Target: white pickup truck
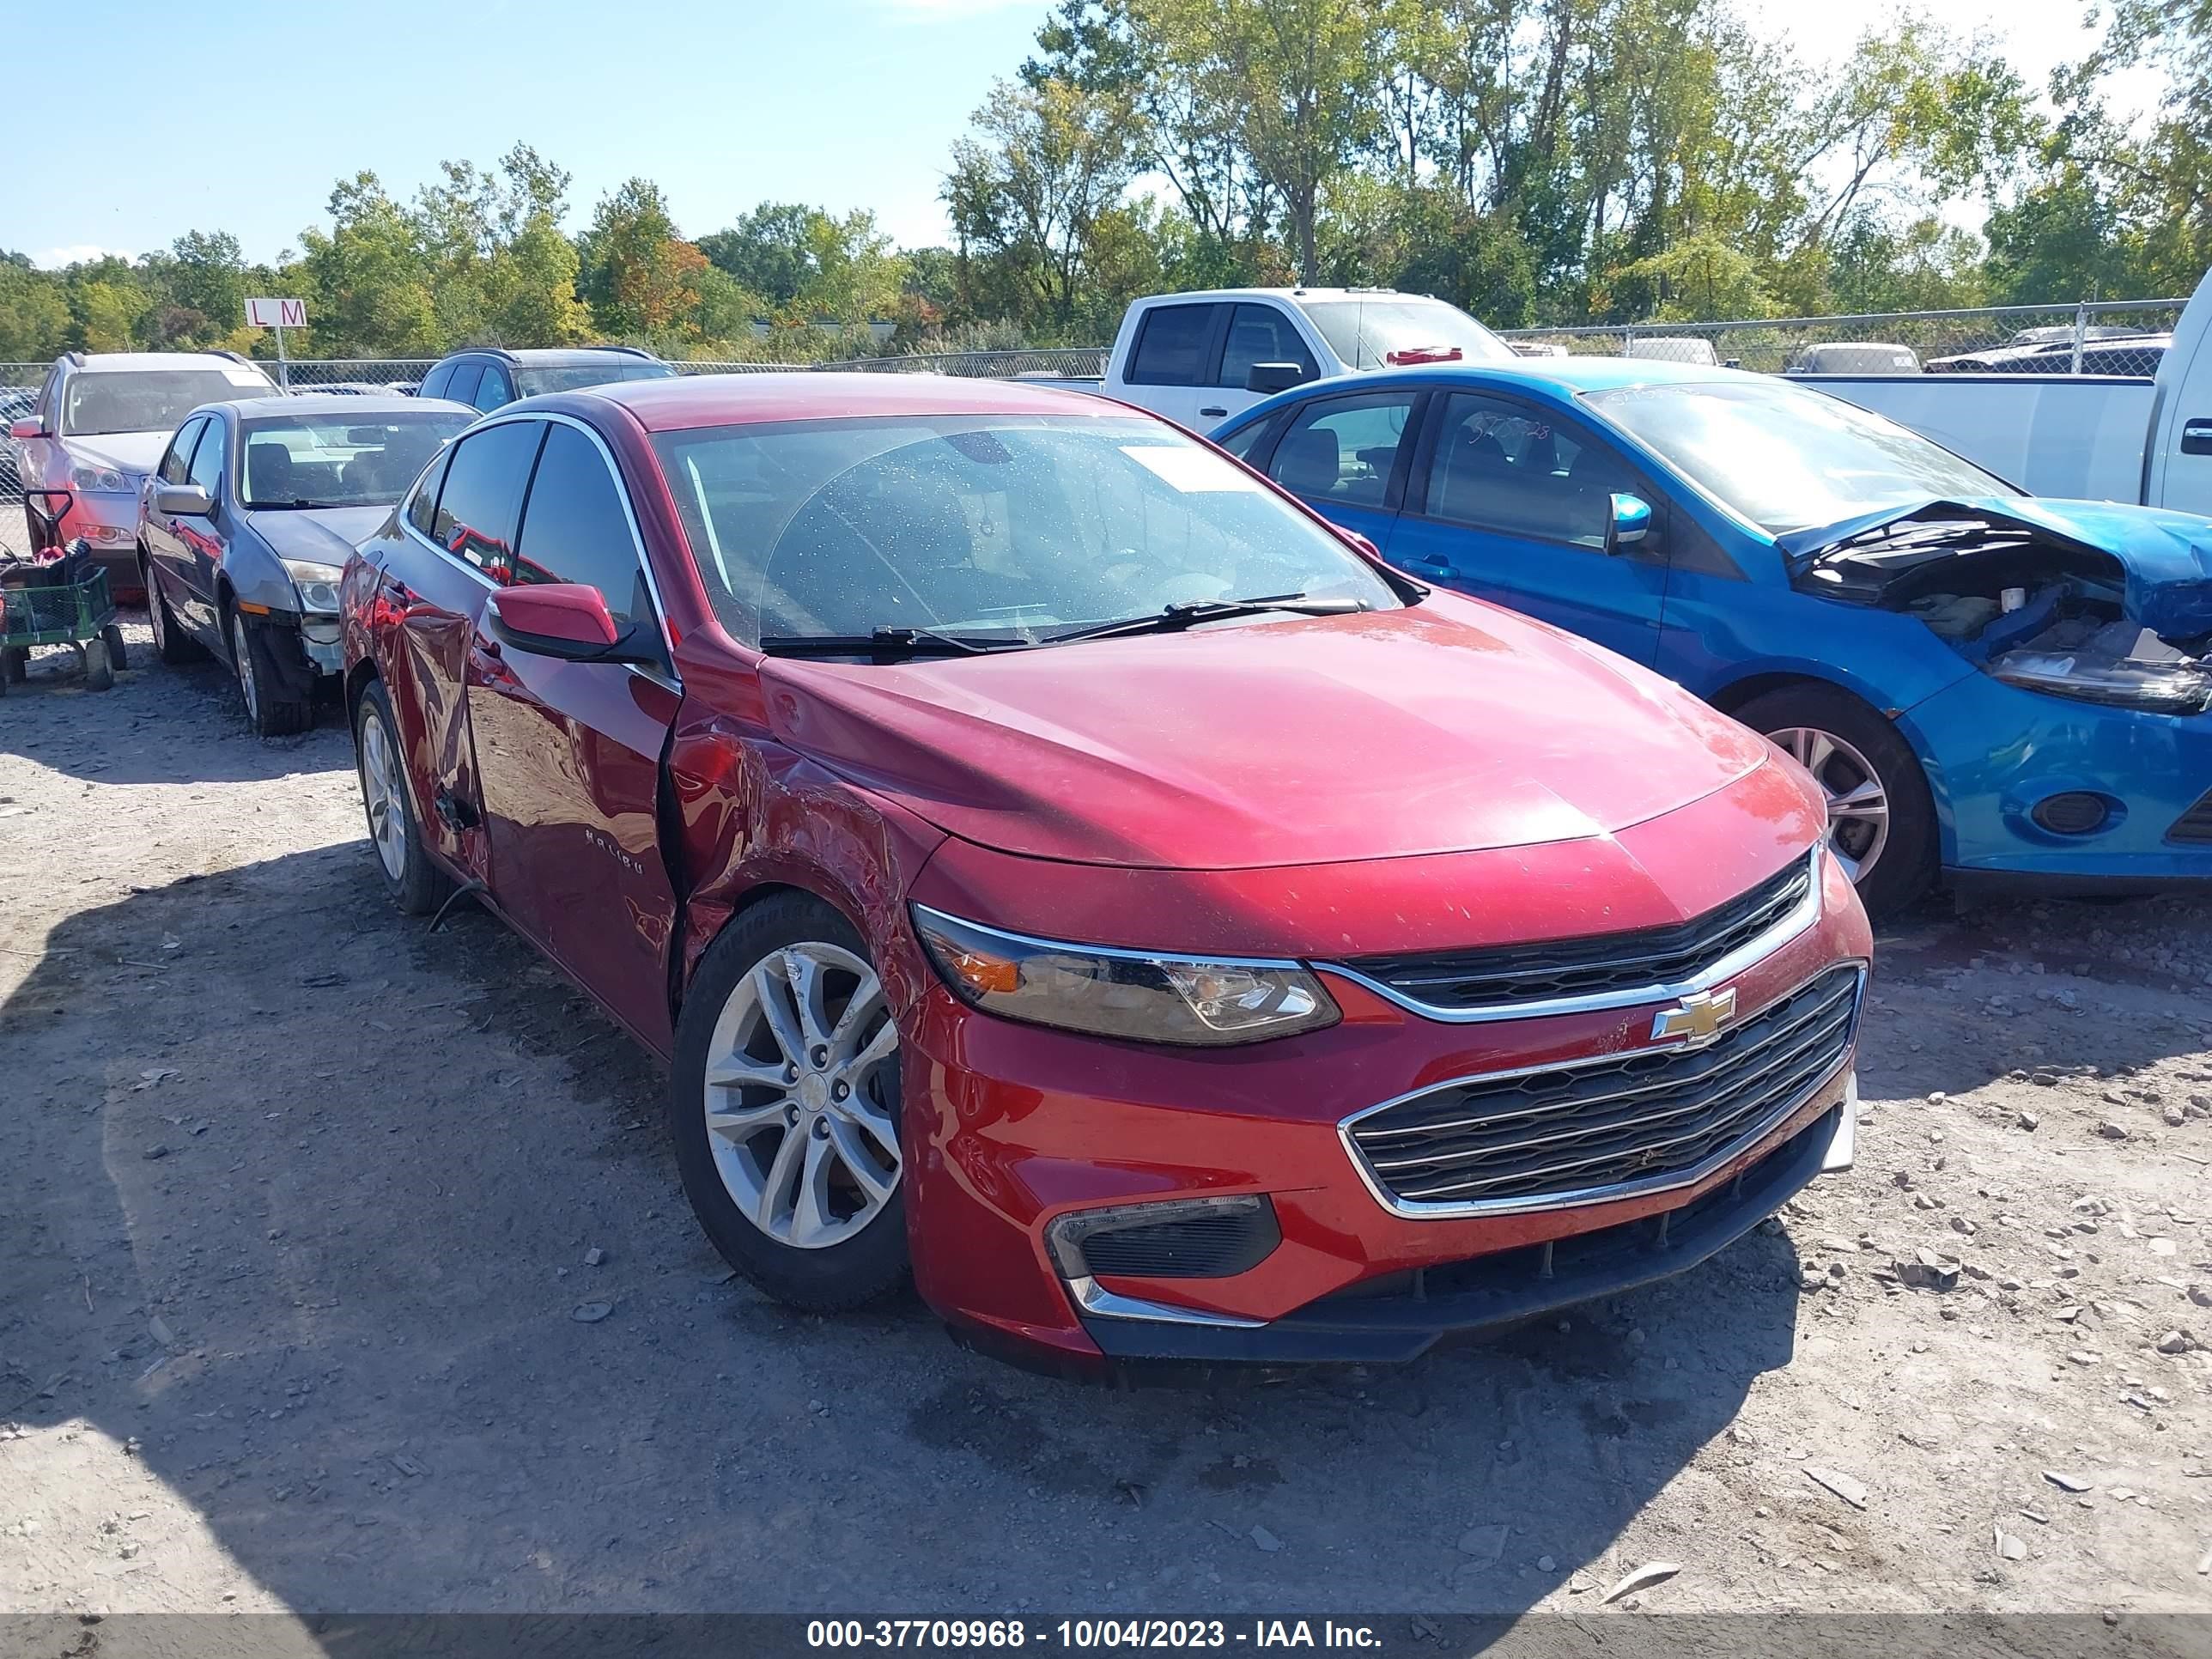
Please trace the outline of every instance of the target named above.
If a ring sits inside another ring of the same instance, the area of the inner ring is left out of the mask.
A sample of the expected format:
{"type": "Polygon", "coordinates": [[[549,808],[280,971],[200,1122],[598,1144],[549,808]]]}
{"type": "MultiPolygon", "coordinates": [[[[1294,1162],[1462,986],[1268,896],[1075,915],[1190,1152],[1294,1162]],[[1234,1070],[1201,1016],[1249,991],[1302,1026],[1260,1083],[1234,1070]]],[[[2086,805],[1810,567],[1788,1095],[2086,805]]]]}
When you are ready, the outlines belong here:
{"type": "Polygon", "coordinates": [[[2178,322],[2154,380],[2094,375],[1993,374],[1801,376],[1798,380],[1911,427],[2036,495],[2138,503],[2212,516],[2212,273],[2207,273],[2178,322]]]}
{"type": "Polygon", "coordinates": [[[1474,318],[1444,301],[1424,295],[1366,289],[1297,288],[1226,289],[1146,296],[1128,307],[1107,361],[1101,391],[1108,396],[1151,410],[1203,434],[1269,394],[1314,379],[1407,364],[1513,357],[1511,348],[1474,318]]]}

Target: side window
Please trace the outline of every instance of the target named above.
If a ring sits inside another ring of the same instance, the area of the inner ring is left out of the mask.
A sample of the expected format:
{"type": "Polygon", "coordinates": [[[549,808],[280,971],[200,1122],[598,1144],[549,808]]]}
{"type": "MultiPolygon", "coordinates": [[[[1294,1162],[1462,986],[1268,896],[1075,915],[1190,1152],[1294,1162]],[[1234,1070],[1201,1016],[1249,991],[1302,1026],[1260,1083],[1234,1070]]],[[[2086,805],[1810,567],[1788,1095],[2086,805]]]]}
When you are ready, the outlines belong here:
{"type": "Polygon", "coordinates": [[[525,490],[545,426],[542,422],[523,421],[493,427],[459,440],[454,447],[436,507],[432,538],[451,553],[502,585],[515,579],[515,535],[525,490]]]}
{"type": "Polygon", "coordinates": [[[471,402],[481,411],[489,413],[515,399],[505,370],[495,363],[483,367],[480,383],[471,402]]]}
{"type": "Polygon", "coordinates": [[[1156,307],[1147,313],[1140,325],[1126,377],[1129,384],[1193,386],[1203,383],[1206,365],[1204,360],[1219,307],[1208,304],[1156,307]]]}
{"type": "Polygon", "coordinates": [[[450,445],[427,470],[407,508],[407,521],[425,538],[433,538],[435,526],[435,514],[441,488],[453,453],[450,445]]]}
{"type": "Polygon", "coordinates": [[[442,395],[448,399],[465,404],[473,404],[482,374],[482,364],[470,360],[454,365],[446,391],[442,395]]]}
{"type": "Polygon", "coordinates": [[[417,390],[417,396],[426,398],[440,398],[445,397],[454,371],[454,365],[448,361],[436,365],[425,375],[417,390]]]}
{"type": "Polygon", "coordinates": [[[1317,372],[1315,359],[1289,318],[1273,306],[1238,303],[1232,315],[1215,385],[1243,389],[1250,368],[1261,362],[1297,362],[1310,379],[1317,372]]]}
{"type": "Polygon", "coordinates": [[[1444,406],[1431,463],[1425,496],[1427,515],[1443,521],[1517,537],[1602,548],[1610,516],[1610,495],[1616,491],[1648,492],[1613,449],[1579,430],[1553,424],[1541,410],[1476,394],[1453,394],[1444,406]]]}
{"type": "Polygon", "coordinates": [[[551,423],[525,510],[513,580],[519,582],[576,582],[598,588],[617,623],[651,615],[640,562],[619,484],[591,439],[570,426],[551,423]]]}
{"type": "Polygon", "coordinates": [[[204,416],[186,422],[173,437],[158,469],[159,481],[166,484],[181,484],[187,482],[193,447],[207,422],[204,416]]]}
{"type": "Polygon", "coordinates": [[[58,431],[59,386],[62,377],[59,368],[51,368],[42,384],[33,410],[45,424],[48,435],[52,436],[58,431]]]}
{"type": "Polygon", "coordinates": [[[199,485],[208,495],[211,501],[220,501],[227,450],[227,434],[224,422],[210,416],[196,449],[187,474],[190,482],[199,485]]]}
{"type": "Polygon", "coordinates": [[[1267,471],[1283,486],[1319,505],[1335,502],[1380,509],[1383,505],[1389,482],[1417,392],[1408,391],[1315,400],[1300,407],[1275,448],[1267,471]]]}

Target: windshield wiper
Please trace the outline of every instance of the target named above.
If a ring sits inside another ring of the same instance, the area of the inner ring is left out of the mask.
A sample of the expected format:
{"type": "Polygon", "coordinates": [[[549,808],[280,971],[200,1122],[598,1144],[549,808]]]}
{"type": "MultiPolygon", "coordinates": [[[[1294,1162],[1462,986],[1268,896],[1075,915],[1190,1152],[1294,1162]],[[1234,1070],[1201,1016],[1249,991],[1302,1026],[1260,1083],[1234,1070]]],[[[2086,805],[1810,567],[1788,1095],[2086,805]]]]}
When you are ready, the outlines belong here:
{"type": "Polygon", "coordinates": [[[767,635],[759,640],[759,648],[766,654],[801,657],[875,656],[879,657],[967,655],[1029,647],[1033,642],[1019,639],[981,641],[932,630],[903,626],[878,626],[868,635],[767,635]]]}
{"type": "Polygon", "coordinates": [[[1156,613],[1086,626],[1045,636],[1041,644],[1055,645],[1094,639],[1152,633],[1182,631],[1196,624],[1237,617],[1279,611],[1311,616],[1350,614],[1367,610],[1365,602],[1352,599],[1310,599],[1302,592],[1243,599],[1181,602],[1170,605],[1156,613]]]}
{"type": "Polygon", "coordinates": [[[288,501],[249,501],[245,504],[250,510],[335,510],[349,507],[389,505],[386,503],[319,501],[307,499],[295,499],[288,501]]]}

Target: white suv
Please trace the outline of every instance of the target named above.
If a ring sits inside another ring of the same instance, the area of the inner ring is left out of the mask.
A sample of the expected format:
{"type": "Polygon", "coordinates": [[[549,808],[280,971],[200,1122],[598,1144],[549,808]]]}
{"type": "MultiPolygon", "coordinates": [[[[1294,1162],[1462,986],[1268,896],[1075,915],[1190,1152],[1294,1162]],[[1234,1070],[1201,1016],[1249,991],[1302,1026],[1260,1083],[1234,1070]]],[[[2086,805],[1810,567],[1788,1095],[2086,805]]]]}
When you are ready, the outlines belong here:
{"type": "Polygon", "coordinates": [[[111,577],[111,591],[118,596],[137,593],[142,586],[136,548],[141,489],[183,416],[201,404],[276,395],[277,388],[264,371],[248,360],[228,352],[71,354],[55,360],[29,415],[15,421],[9,430],[21,447],[20,468],[27,516],[37,502],[31,492],[64,490],[71,497],[60,532],[64,540],[82,536],[111,577]]]}

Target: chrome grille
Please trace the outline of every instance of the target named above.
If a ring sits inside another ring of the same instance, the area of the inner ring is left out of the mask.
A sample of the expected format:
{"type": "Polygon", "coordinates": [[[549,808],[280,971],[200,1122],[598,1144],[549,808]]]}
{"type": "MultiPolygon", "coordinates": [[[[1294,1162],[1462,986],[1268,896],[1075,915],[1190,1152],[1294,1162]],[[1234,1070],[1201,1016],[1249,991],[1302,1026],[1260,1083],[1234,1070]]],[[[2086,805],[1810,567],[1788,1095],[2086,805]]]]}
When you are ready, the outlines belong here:
{"type": "Polygon", "coordinates": [[[1648,991],[1693,980],[1807,908],[1815,875],[1814,860],[1800,856],[1782,870],[1737,897],[1686,921],[1645,929],[1483,950],[1355,958],[1345,964],[1358,975],[1417,1004],[1445,1011],[1516,1007],[1555,1000],[1648,991]]]}
{"type": "Polygon", "coordinates": [[[1346,1123],[1346,1138],[1383,1194],[1404,1206],[1530,1208],[1680,1184],[1749,1145],[1787,1115],[1841,1064],[1852,1041],[1864,975],[1857,965],[1843,963],[1700,1045],[1650,1048],[1522,1072],[1465,1079],[1370,1110],[1346,1123]]]}
{"type": "Polygon", "coordinates": [[[2212,844],[2212,792],[2209,792],[2196,801],[2169,829],[2166,838],[2170,842],[2194,845],[2212,844]]]}

